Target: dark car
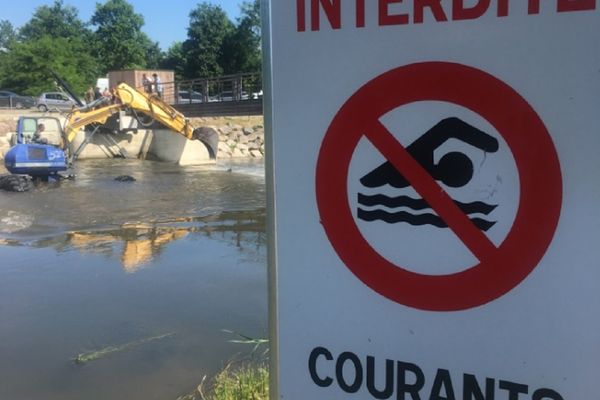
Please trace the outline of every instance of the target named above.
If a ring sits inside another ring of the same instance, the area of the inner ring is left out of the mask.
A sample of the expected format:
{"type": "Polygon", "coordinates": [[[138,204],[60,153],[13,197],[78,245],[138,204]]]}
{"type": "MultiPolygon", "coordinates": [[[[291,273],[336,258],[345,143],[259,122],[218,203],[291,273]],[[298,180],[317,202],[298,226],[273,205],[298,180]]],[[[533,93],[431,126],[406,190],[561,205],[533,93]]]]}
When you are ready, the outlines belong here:
{"type": "Polygon", "coordinates": [[[0,93],[0,107],[17,108],[17,109],[26,108],[30,108],[34,106],[35,102],[34,97],[22,96],[10,91],[2,90],[0,93]]]}

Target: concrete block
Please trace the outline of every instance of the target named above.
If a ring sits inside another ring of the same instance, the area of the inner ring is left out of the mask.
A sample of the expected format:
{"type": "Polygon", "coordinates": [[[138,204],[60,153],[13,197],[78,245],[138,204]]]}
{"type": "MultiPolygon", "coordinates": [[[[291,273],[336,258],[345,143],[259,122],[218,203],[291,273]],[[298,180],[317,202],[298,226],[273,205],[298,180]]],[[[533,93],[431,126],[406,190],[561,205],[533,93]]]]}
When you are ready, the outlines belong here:
{"type": "Polygon", "coordinates": [[[210,159],[210,154],[206,146],[200,140],[189,140],[183,136],[175,132],[165,129],[155,129],[153,133],[152,143],[150,147],[150,153],[162,161],[173,162],[182,165],[197,165],[201,164],[214,163],[215,160],[210,159]]]}

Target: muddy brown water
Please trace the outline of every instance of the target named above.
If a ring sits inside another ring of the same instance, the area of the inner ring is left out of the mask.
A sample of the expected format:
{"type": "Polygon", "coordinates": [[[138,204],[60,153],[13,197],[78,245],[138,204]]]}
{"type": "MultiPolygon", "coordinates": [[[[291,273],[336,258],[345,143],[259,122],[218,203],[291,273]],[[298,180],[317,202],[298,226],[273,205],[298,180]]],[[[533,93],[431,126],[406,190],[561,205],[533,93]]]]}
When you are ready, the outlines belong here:
{"type": "Polygon", "coordinates": [[[226,162],[207,167],[182,167],[163,163],[132,160],[79,161],[75,180],[40,185],[31,193],[0,193],[0,399],[174,399],[193,390],[204,376],[216,373],[229,361],[249,357],[252,346],[230,342],[237,337],[222,330],[235,331],[254,338],[267,338],[267,303],[264,170],[262,162],[226,162]],[[77,354],[174,332],[175,334],[114,353],[82,365],[72,362],[77,354]],[[134,183],[114,181],[118,175],[131,175],[137,179],[134,183]]]}

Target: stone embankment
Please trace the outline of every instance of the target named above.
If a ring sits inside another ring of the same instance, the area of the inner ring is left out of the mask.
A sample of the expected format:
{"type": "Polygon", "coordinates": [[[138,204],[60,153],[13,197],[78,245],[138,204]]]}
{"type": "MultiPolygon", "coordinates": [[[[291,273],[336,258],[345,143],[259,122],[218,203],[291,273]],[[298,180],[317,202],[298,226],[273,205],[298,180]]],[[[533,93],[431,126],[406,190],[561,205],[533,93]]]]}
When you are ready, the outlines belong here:
{"type": "MultiPolygon", "coordinates": [[[[264,157],[264,134],[263,121],[262,117],[222,117],[218,118],[196,118],[190,121],[195,127],[204,126],[214,129],[219,135],[219,146],[218,159],[239,158],[255,158],[259,159],[264,157]]],[[[3,160],[5,153],[10,149],[10,134],[16,130],[18,115],[8,115],[6,116],[0,116],[0,160],[3,160]]]]}
{"type": "Polygon", "coordinates": [[[192,119],[193,126],[206,126],[216,130],[219,135],[219,146],[218,159],[243,157],[260,158],[264,158],[264,129],[262,117],[229,117],[225,118],[200,118],[192,119]]]}

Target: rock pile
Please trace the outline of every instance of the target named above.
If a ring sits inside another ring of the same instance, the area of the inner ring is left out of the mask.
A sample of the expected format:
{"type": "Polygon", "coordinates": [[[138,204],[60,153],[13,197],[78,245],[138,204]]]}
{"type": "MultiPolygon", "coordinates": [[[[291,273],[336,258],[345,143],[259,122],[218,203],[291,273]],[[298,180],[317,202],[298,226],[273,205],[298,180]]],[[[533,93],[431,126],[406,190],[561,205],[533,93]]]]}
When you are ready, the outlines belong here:
{"type": "Polygon", "coordinates": [[[214,127],[219,134],[218,158],[250,157],[255,158],[264,158],[264,129],[262,125],[256,125],[252,127],[245,127],[232,123],[228,123],[225,125],[214,127]]]}

